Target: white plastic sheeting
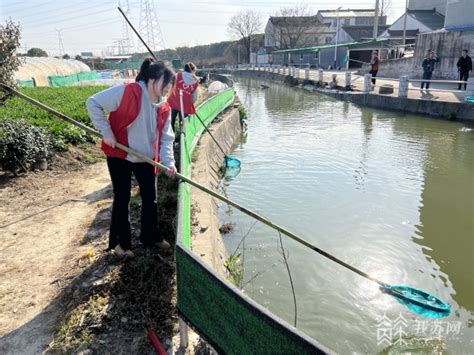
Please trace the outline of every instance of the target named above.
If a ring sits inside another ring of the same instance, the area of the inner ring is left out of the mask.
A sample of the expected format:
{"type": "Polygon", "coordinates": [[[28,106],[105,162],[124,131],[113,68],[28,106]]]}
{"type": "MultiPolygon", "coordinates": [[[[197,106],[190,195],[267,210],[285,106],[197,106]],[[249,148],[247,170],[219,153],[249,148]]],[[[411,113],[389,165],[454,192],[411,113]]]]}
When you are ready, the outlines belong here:
{"type": "Polygon", "coordinates": [[[227,89],[228,87],[228,85],[223,83],[219,81],[214,81],[208,85],[208,92],[211,93],[219,93],[227,89]]]}
{"type": "Polygon", "coordinates": [[[85,72],[90,71],[90,68],[85,64],[79,61],[72,59],[61,59],[46,57],[22,57],[23,63],[15,74],[15,80],[30,80],[34,78],[37,86],[48,86],[48,76],[53,76],[68,75],[80,72],[85,72]]]}

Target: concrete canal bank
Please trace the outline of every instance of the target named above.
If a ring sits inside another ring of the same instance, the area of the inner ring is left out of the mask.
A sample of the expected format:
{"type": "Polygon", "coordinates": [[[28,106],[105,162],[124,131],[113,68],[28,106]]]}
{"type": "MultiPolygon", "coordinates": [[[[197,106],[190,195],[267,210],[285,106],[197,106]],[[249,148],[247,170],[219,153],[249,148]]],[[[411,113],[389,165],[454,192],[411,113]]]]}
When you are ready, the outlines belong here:
{"type": "MultiPolygon", "coordinates": [[[[216,199],[196,188],[192,188],[191,192],[192,220],[192,241],[193,251],[198,255],[211,267],[224,277],[226,273],[225,267],[226,251],[219,229],[219,221],[218,214],[219,204],[216,199]]],[[[220,168],[224,161],[224,155],[209,134],[203,133],[192,157],[193,162],[192,179],[217,191],[221,175],[220,168]]],[[[230,154],[233,144],[238,141],[242,130],[240,120],[239,109],[240,103],[236,102],[228,111],[222,114],[222,118],[214,122],[209,129],[221,148],[228,154],[230,154]]]]}
{"type": "Polygon", "coordinates": [[[366,93],[358,91],[331,90],[318,87],[316,78],[310,76],[310,80],[298,77],[266,71],[246,70],[233,71],[233,74],[244,77],[259,78],[282,82],[287,82],[293,85],[304,85],[320,93],[339,99],[374,108],[410,113],[451,120],[456,120],[474,122],[474,104],[465,102],[445,101],[442,100],[442,93],[437,93],[422,95],[417,99],[411,95],[406,98],[399,97],[392,95],[384,95],[372,92],[366,93]]]}

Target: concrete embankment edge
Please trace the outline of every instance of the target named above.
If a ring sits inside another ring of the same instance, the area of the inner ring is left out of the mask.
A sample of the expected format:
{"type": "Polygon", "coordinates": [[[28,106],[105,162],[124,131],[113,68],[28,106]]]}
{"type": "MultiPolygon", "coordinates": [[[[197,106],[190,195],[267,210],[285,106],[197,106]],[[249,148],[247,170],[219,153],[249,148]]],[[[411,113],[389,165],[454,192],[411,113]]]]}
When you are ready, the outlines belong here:
{"type": "MultiPolygon", "coordinates": [[[[474,104],[466,103],[443,102],[443,101],[402,98],[397,97],[373,94],[365,94],[361,92],[357,92],[333,90],[321,89],[314,86],[314,82],[306,80],[292,78],[295,84],[310,86],[317,92],[338,99],[354,103],[363,106],[406,113],[410,113],[437,118],[470,122],[474,123],[474,104]]],[[[245,77],[258,78],[275,81],[284,82],[286,77],[280,74],[260,71],[240,71],[233,74],[245,77]]]]}
{"type": "MultiPolygon", "coordinates": [[[[221,275],[225,275],[224,263],[227,255],[222,237],[219,231],[219,203],[216,199],[196,188],[191,188],[192,224],[192,249],[198,255],[211,267],[221,275]]],[[[201,137],[193,161],[192,179],[215,190],[218,189],[220,178],[219,169],[224,160],[224,155],[206,131],[201,137]]],[[[216,122],[209,126],[210,131],[226,154],[230,153],[235,142],[239,140],[241,132],[240,117],[238,107],[240,103],[235,103],[216,122]]]]}

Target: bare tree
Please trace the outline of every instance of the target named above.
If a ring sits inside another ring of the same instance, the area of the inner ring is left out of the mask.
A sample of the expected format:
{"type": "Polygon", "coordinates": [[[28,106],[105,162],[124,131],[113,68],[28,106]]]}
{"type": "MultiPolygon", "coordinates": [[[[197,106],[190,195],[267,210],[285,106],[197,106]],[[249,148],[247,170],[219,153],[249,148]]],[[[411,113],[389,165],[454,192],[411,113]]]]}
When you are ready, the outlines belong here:
{"type": "Polygon", "coordinates": [[[392,0],[381,0],[380,9],[380,15],[383,16],[387,16],[389,11],[391,11],[392,7],[392,0]]]}
{"type": "Polygon", "coordinates": [[[270,33],[266,33],[266,35],[273,36],[273,43],[279,43],[279,47],[283,49],[293,49],[317,44],[320,42],[319,35],[324,28],[324,25],[320,23],[315,15],[311,15],[311,13],[306,5],[298,5],[293,7],[281,8],[270,20],[272,23],[273,29],[270,33]]]}
{"type": "Polygon", "coordinates": [[[241,40],[246,50],[247,55],[247,59],[250,61],[251,44],[256,34],[261,30],[262,24],[261,16],[258,12],[248,9],[249,10],[244,10],[238,13],[231,18],[228,24],[228,30],[229,34],[233,37],[241,40]]]}

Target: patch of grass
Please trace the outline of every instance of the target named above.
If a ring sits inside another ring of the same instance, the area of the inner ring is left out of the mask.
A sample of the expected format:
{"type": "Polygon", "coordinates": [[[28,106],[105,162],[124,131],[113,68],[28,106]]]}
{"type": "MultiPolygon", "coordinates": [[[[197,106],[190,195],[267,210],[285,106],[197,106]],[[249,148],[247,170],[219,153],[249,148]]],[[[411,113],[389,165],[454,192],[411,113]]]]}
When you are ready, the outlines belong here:
{"type": "Polygon", "coordinates": [[[198,155],[198,150],[196,149],[194,149],[193,153],[192,151],[191,162],[194,163],[197,161],[198,155]]]}
{"type": "Polygon", "coordinates": [[[248,119],[248,113],[246,109],[243,105],[240,105],[239,108],[239,112],[240,120],[243,121],[248,119]]]}
{"type": "MultiPolygon", "coordinates": [[[[73,126],[31,104],[17,97],[13,97],[6,101],[4,105],[0,107],[0,119],[8,119],[12,120],[25,119],[30,123],[36,126],[44,127],[52,137],[54,148],[59,151],[68,149],[69,144],[75,145],[86,142],[92,142],[93,138],[80,129],[73,126]]],[[[98,92],[107,88],[106,86],[72,87],[52,88],[48,87],[30,88],[25,88],[21,89],[22,93],[29,96],[54,109],[80,122],[92,127],[90,119],[86,109],[85,102],[87,98],[98,92]]]]}
{"type": "Polygon", "coordinates": [[[228,281],[232,283],[237,287],[242,288],[243,276],[243,271],[244,273],[243,266],[241,260],[241,254],[228,256],[224,264],[229,276],[227,278],[228,281]]]}
{"type": "Polygon", "coordinates": [[[51,349],[56,350],[62,353],[68,353],[82,345],[86,346],[92,344],[94,340],[94,335],[91,328],[100,328],[102,324],[102,319],[106,312],[109,301],[107,296],[99,295],[93,295],[83,303],[79,304],[76,308],[71,311],[65,321],[62,322],[50,346],[51,349]]]}
{"type": "Polygon", "coordinates": [[[138,187],[133,187],[131,193],[130,206],[134,208],[142,207],[141,206],[142,202],[140,193],[138,187]]]}
{"type": "Polygon", "coordinates": [[[78,258],[79,261],[85,260],[89,260],[94,258],[97,254],[96,250],[92,248],[88,248],[88,249],[81,251],[81,252],[78,258]]]}

